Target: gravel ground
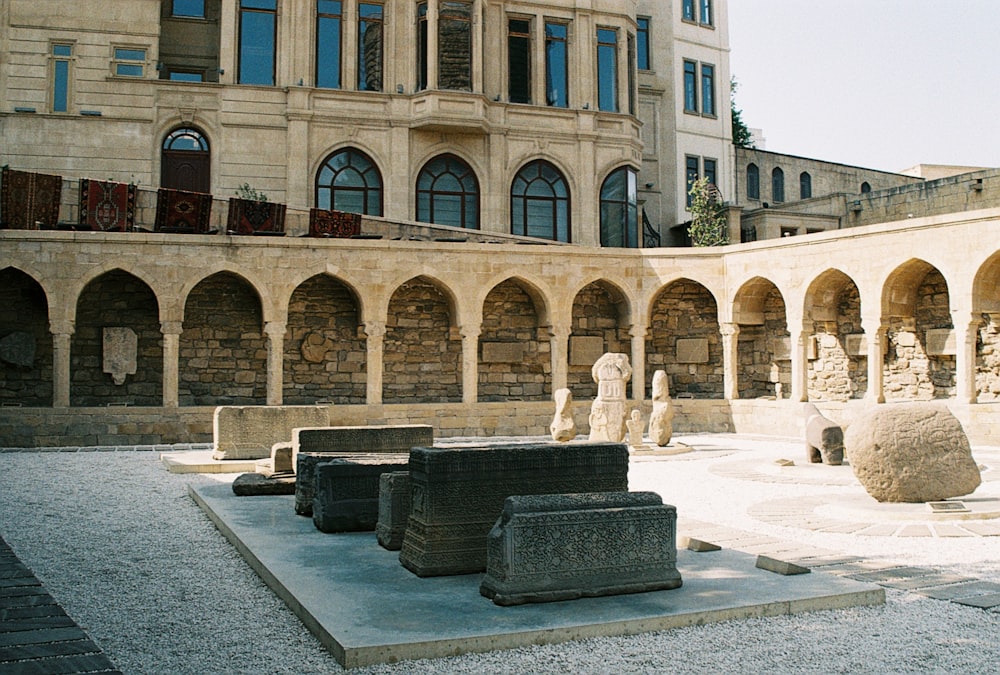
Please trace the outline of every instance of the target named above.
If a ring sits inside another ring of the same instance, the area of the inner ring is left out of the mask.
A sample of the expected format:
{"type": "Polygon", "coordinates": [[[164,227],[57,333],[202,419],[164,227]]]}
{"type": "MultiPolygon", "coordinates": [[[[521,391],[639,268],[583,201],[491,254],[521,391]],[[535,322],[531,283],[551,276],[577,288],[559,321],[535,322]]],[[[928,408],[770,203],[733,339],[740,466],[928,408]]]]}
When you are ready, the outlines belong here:
{"type": "MultiPolygon", "coordinates": [[[[276,598],[189,498],[186,485],[233,478],[168,474],[154,452],[0,452],[0,533],[67,611],[125,673],[328,673],[342,670],[284,604],[276,598]]],[[[517,673],[886,672],[995,672],[1000,661],[1000,614],[888,589],[885,606],[818,612],[788,617],[736,621],[635,636],[600,639],[358,669],[354,673],[517,673]]],[[[1000,537],[936,538],[864,537],[821,533],[763,523],[747,516],[747,507],[763,501],[800,495],[856,493],[860,486],[770,483],[714,475],[710,467],[755,458],[767,467],[778,457],[800,458],[801,442],[717,435],[679,438],[697,451],[657,461],[635,460],[630,475],[631,490],[653,489],[677,506],[680,519],[693,518],[861,556],[868,560],[919,565],[1000,583],[1000,537]]],[[[975,496],[999,496],[1000,480],[985,481],[975,496]]],[[[1000,458],[997,448],[976,449],[977,459],[988,464],[1000,458]]]]}

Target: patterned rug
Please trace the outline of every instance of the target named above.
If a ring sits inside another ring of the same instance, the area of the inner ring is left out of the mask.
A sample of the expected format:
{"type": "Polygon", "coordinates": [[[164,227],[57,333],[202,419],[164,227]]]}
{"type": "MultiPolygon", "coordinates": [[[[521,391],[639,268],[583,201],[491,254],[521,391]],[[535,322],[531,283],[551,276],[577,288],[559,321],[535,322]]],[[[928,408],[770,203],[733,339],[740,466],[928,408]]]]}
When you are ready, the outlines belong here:
{"type": "Polygon", "coordinates": [[[5,228],[32,230],[42,228],[48,229],[57,227],[61,197],[62,176],[17,171],[5,167],[2,171],[0,190],[0,221],[5,228]]]}
{"type": "Polygon", "coordinates": [[[203,234],[207,233],[211,215],[213,199],[211,194],[184,191],[165,188],[160,188],[158,192],[155,231],[173,233],[190,233],[203,234]]]}
{"type": "Polygon", "coordinates": [[[135,222],[135,209],[136,189],[135,185],[86,179],[81,179],[80,184],[79,229],[98,231],[116,231],[121,232],[133,230],[135,222]]]}
{"type": "Polygon", "coordinates": [[[227,232],[236,235],[283,235],[286,209],[285,204],[234,198],[230,198],[227,225],[227,232]]]}
{"type": "Polygon", "coordinates": [[[361,234],[361,214],[310,208],[309,237],[330,237],[345,238],[361,234]]]}

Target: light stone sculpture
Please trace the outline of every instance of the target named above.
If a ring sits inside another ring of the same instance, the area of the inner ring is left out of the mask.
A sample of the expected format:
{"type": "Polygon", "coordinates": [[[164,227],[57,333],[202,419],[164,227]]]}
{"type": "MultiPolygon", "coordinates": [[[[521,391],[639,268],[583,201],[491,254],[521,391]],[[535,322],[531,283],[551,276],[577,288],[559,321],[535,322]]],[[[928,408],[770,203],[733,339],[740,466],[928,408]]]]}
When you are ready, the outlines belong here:
{"type": "Polygon", "coordinates": [[[557,389],[554,395],[555,405],[555,413],[550,427],[550,431],[553,439],[558,442],[567,442],[572,440],[576,435],[576,429],[572,411],[572,392],[566,388],[557,389]]]}
{"type": "Polygon", "coordinates": [[[672,420],[674,416],[674,410],[669,391],[669,381],[664,370],[656,370],[653,376],[652,387],[652,394],[653,406],[649,422],[649,435],[651,442],[660,447],[668,446],[672,437],[672,420]]]}
{"type": "Polygon", "coordinates": [[[600,441],[621,442],[625,435],[626,404],[625,387],[632,374],[627,355],[619,353],[606,353],[592,366],[592,378],[598,385],[598,393],[592,405],[589,422],[590,426],[589,440],[593,442],[600,441]]]}
{"type": "Polygon", "coordinates": [[[629,447],[635,449],[640,449],[644,446],[643,441],[643,422],[641,417],[641,413],[639,409],[633,409],[630,415],[630,419],[625,423],[628,431],[627,439],[629,447]]]}

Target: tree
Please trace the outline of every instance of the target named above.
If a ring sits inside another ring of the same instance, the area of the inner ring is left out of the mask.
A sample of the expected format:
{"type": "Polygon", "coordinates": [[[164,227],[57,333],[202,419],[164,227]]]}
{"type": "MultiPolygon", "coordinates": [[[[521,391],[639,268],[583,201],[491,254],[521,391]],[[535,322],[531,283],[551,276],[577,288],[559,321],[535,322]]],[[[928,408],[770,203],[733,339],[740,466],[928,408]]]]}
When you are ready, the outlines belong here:
{"type": "Polygon", "coordinates": [[[754,148],[751,132],[742,119],[742,111],[736,106],[735,95],[739,85],[735,77],[732,77],[730,85],[731,115],[733,144],[738,147],[747,148],[754,148]]]}
{"type": "Polygon", "coordinates": [[[718,189],[710,184],[707,177],[702,177],[692,183],[689,193],[692,201],[689,209],[692,214],[692,220],[688,230],[693,246],[697,247],[718,246],[729,244],[727,209],[719,197],[718,189]]]}

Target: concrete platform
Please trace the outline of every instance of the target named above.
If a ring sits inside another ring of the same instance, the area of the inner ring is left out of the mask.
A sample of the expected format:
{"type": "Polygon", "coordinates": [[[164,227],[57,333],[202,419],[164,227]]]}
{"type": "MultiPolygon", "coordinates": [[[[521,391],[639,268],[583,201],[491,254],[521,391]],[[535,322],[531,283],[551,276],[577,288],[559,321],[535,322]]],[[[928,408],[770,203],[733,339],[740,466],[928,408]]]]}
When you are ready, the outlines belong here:
{"type": "Polygon", "coordinates": [[[886,600],[882,587],[818,572],[788,577],[755,568],[756,556],[729,550],[703,553],[679,550],[677,566],[683,576],[683,587],[675,590],[500,608],[479,594],[480,574],[419,579],[399,565],[398,554],[378,547],[374,533],[321,534],[309,519],[294,515],[293,496],[236,497],[228,484],[189,486],[189,493],[262,578],[277,593],[345,667],[560,642],[597,636],[624,635],[740,618],[774,616],[841,607],[882,604],[886,600]]]}
{"type": "Polygon", "coordinates": [[[172,473],[244,473],[256,471],[256,460],[217,460],[212,458],[213,450],[205,450],[185,451],[161,453],[160,458],[167,470],[172,473]]]}

